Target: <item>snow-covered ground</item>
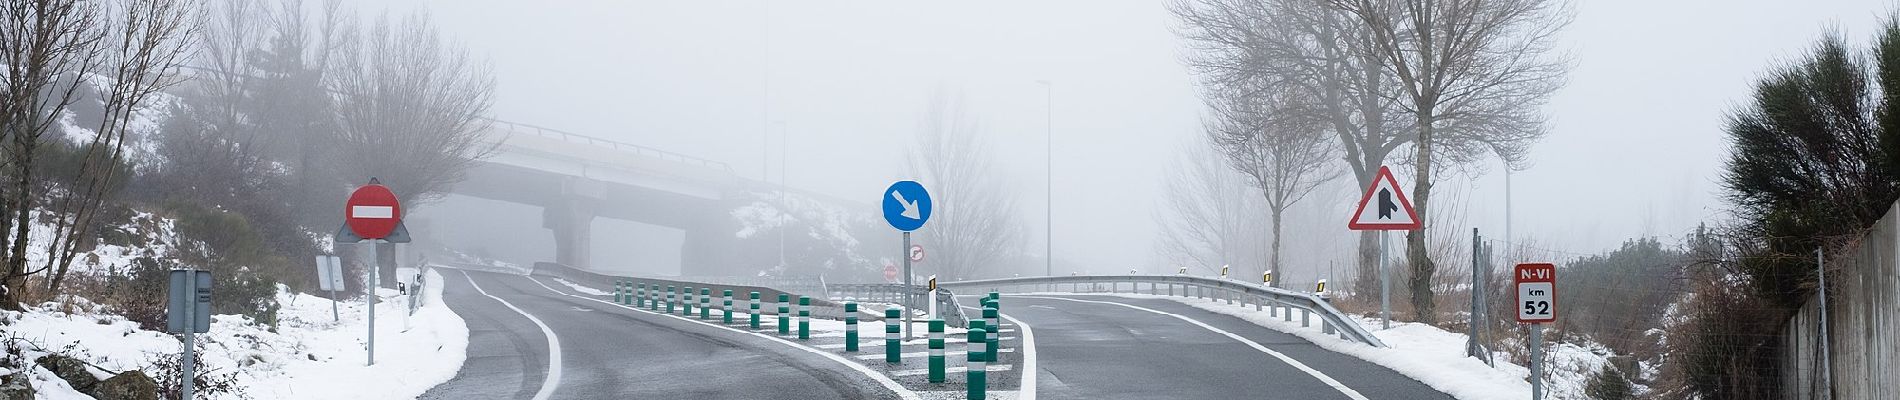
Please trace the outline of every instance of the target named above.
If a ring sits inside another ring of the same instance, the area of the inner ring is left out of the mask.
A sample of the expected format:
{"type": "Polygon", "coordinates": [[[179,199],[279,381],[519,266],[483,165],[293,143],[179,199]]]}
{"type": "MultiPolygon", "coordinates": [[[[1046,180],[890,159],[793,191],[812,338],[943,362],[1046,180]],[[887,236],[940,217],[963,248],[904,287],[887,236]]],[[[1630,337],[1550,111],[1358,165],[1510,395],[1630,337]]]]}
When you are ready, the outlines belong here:
{"type": "MultiPolygon", "coordinates": [[[[1360,318],[1359,323],[1371,330],[1389,348],[1377,348],[1340,339],[1322,332],[1320,323],[1316,321],[1309,327],[1301,327],[1297,315],[1291,323],[1264,311],[1255,311],[1253,306],[1231,305],[1222,300],[1121,293],[1083,295],[1172,300],[1216,313],[1234,316],[1264,327],[1298,336],[1329,350],[1353,356],[1391,369],[1460,399],[1473,400],[1485,399],[1512,400],[1530,398],[1529,367],[1510,363],[1508,353],[1494,352],[1495,368],[1465,354],[1466,335],[1446,331],[1427,324],[1394,322],[1391,329],[1378,330],[1379,320],[1360,318]]],[[[1548,399],[1587,399],[1585,388],[1591,376],[1608,363],[1609,351],[1599,345],[1559,343],[1546,347],[1550,362],[1547,368],[1546,395],[1548,399]]],[[[1045,293],[1051,295],[1078,295],[1071,293],[1045,293]]]]}
{"type": "MultiPolygon", "coordinates": [[[[407,297],[384,288],[377,310],[376,365],[366,366],[367,307],[361,299],[336,305],[340,322],[333,317],[331,300],[306,294],[281,294],[278,332],[238,315],[214,315],[210,333],[197,335],[204,367],[218,374],[235,373],[236,382],[251,399],[411,399],[454,376],[465,359],[469,333],[463,320],[441,302],[441,285],[428,285],[416,314],[405,317],[407,297]]],[[[111,371],[147,368],[159,354],[180,352],[181,340],[162,332],[139,330],[136,324],[116,315],[95,313],[84,299],[73,299],[71,307],[49,302],[26,312],[12,312],[5,316],[15,322],[5,327],[5,334],[35,344],[40,350],[28,351],[28,361],[52,350],[61,352],[111,371]],[[78,309],[71,313],[60,311],[68,308],[78,309]]],[[[43,399],[91,399],[37,366],[33,383],[43,399]]],[[[426,282],[441,282],[440,275],[431,269],[426,282]]]]}

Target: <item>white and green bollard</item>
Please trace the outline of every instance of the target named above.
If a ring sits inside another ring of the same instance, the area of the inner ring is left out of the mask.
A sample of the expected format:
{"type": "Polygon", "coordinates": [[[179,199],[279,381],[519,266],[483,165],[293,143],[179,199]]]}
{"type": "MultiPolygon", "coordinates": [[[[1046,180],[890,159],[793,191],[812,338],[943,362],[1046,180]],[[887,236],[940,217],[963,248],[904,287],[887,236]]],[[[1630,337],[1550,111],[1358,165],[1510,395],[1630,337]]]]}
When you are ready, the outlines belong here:
{"type": "Polygon", "coordinates": [[[750,311],[749,324],[750,329],[757,330],[761,328],[761,323],[760,292],[754,291],[749,293],[750,303],[749,307],[750,311]]]}
{"type": "Polygon", "coordinates": [[[671,314],[675,312],[676,286],[672,285],[668,285],[666,295],[666,308],[665,310],[667,314],[671,314]]]}
{"type": "Polygon", "coordinates": [[[981,400],[986,398],[986,363],[984,357],[983,343],[987,342],[985,328],[973,327],[968,330],[967,368],[966,377],[968,383],[967,388],[967,398],[971,400],[981,400]]]}
{"type": "MultiPolygon", "coordinates": [[[[976,355],[976,359],[984,361],[988,361],[987,341],[972,343],[971,349],[976,355]]],[[[969,330],[983,330],[986,332],[995,332],[996,328],[990,326],[981,318],[967,321],[969,330]]]]}
{"type": "Polygon", "coordinates": [[[699,319],[704,320],[710,319],[710,304],[711,290],[708,288],[701,288],[699,302],[700,311],[699,315],[699,319]]]}
{"type": "Polygon", "coordinates": [[[1001,326],[997,317],[999,313],[993,300],[983,311],[983,315],[988,321],[987,326],[996,333],[991,335],[987,343],[987,348],[985,352],[985,361],[995,362],[1000,345],[1001,333],[1001,326]]]}
{"type": "Polygon", "coordinates": [[[733,318],[733,306],[732,297],[733,293],[731,289],[724,289],[722,293],[723,313],[722,323],[724,324],[731,325],[733,318]]]}
{"type": "Polygon", "coordinates": [[[811,299],[807,296],[799,296],[798,324],[798,338],[801,340],[808,340],[810,336],[809,331],[809,322],[811,306],[811,299]]]}
{"type": "Polygon", "coordinates": [[[683,298],[681,304],[681,316],[689,317],[693,314],[694,291],[692,287],[685,287],[683,291],[683,298]]]}
{"type": "Polygon", "coordinates": [[[895,306],[888,307],[885,312],[886,332],[886,361],[889,363],[901,363],[901,354],[902,348],[900,340],[901,328],[899,324],[901,315],[899,309],[895,306]]]}
{"type": "Polygon", "coordinates": [[[846,329],[845,338],[845,352],[857,352],[859,349],[858,338],[859,340],[858,327],[858,304],[854,301],[848,301],[844,304],[846,329]]]}
{"type": "Polygon", "coordinates": [[[622,287],[624,282],[616,279],[613,283],[613,302],[616,304],[623,304],[623,292],[622,287]]]}
{"type": "Polygon", "coordinates": [[[790,318],[789,295],[781,292],[778,296],[777,319],[777,330],[780,335],[790,335],[790,318]]]}
{"type": "Polygon", "coordinates": [[[941,319],[931,319],[928,324],[929,333],[928,340],[928,380],[932,383],[941,383],[945,381],[945,346],[944,339],[945,321],[941,319]]]}
{"type": "Polygon", "coordinates": [[[636,308],[646,307],[646,298],[647,292],[645,283],[636,283],[636,294],[631,304],[636,308]]]}

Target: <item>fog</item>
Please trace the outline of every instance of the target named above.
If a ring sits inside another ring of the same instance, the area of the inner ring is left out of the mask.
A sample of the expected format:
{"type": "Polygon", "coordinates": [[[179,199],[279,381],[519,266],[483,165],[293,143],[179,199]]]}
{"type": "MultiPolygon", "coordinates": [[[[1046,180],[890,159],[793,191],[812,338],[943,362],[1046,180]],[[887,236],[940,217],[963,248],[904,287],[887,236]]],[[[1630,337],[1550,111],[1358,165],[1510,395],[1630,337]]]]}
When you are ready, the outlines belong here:
{"type": "MultiPolygon", "coordinates": [[[[936,91],[960,93],[983,127],[1002,171],[1009,176],[1033,255],[1043,252],[1046,188],[1052,191],[1055,257],[1093,271],[1164,270],[1154,248],[1157,210],[1168,168],[1183,147],[1201,140],[1202,105],[1165,3],[1156,1],[961,2],[954,4],[834,2],[542,2],[442,0],[350,2],[365,13],[427,9],[442,32],[491,60],[498,83],[496,118],[614,139],[728,163],[740,175],[871,205],[890,181],[909,178],[906,157],[926,101],[936,91]]],[[[1726,112],[1747,98],[1748,87],[1772,62],[1792,56],[1829,29],[1843,30],[1852,41],[1866,37],[1884,5],[1876,1],[1692,1],[1592,0],[1577,2],[1575,23],[1563,32],[1563,49],[1575,60],[1566,86],[1551,99],[1549,136],[1531,150],[1528,166],[1511,175],[1514,237],[1561,257],[1593,253],[1641,234],[1677,238],[1700,222],[1726,219],[1717,181],[1726,146],[1720,131],[1726,112]]],[[[1343,225],[1360,190],[1343,178],[1296,206],[1288,227],[1288,264],[1319,272],[1329,262],[1350,263],[1353,238],[1343,225]]],[[[522,258],[546,258],[552,241],[538,224],[538,209],[452,196],[428,213],[479,229],[459,229],[471,244],[522,258]],[[527,231],[503,237],[476,233],[504,229],[527,231]]],[[[1474,227],[1497,239],[1505,231],[1504,167],[1496,159],[1441,177],[1435,206],[1457,214],[1459,236],[1474,227]]],[[[610,220],[596,223],[596,241],[634,245],[594,247],[596,260],[640,258],[640,268],[664,271],[677,265],[678,230],[610,220]]],[[[1395,167],[1408,190],[1411,174],[1395,167]]]]}

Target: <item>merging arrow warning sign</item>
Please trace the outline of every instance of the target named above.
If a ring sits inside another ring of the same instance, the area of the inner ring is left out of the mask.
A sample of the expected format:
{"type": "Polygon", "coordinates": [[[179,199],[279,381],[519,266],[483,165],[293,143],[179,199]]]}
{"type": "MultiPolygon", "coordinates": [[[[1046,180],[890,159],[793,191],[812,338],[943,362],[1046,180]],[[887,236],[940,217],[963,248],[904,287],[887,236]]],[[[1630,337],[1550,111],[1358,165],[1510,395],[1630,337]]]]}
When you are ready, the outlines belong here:
{"type": "Polygon", "coordinates": [[[1421,225],[1419,218],[1387,166],[1381,166],[1371,185],[1359,203],[1357,209],[1348,225],[1350,230],[1417,230],[1421,225]]]}

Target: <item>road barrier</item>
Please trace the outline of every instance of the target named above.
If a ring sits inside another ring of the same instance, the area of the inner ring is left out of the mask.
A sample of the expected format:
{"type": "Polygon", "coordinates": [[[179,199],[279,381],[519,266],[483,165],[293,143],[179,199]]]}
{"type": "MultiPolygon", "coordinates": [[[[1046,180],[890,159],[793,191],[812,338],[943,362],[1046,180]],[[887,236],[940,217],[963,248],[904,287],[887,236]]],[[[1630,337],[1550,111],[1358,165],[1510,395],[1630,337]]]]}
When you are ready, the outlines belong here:
{"type": "Polygon", "coordinates": [[[984,308],[983,313],[987,321],[986,326],[993,327],[998,334],[992,335],[991,339],[987,342],[987,348],[985,352],[985,361],[995,362],[997,359],[998,348],[1000,347],[1001,325],[998,319],[999,312],[996,306],[996,301],[992,300],[989,305],[984,308]]]}
{"type": "Polygon", "coordinates": [[[900,322],[900,311],[898,307],[893,306],[886,309],[885,313],[886,331],[886,361],[889,363],[901,363],[901,349],[900,335],[901,331],[900,322]]]}
{"type": "Polygon", "coordinates": [[[760,292],[753,291],[749,293],[750,303],[750,310],[749,325],[750,329],[756,330],[760,329],[761,325],[760,292]]]}
{"type": "Polygon", "coordinates": [[[798,338],[801,340],[808,340],[810,336],[809,331],[809,322],[811,307],[811,299],[807,296],[800,296],[799,300],[798,321],[798,338]]]}
{"type": "Polygon", "coordinates": [[[781,292],[778,297],[777,318],[777,330],[780,335],[790,335],[790,318],[789,295],[781,292]]]}
{"type": "Polygon", "coordinates": [[[859,338],[858,331],[858,304],[853,301],[847,301],[844,306],[846,315],[845,318],[846,329],[845,338],[845,352],[857,352],[859,348],[858,342],[859,338]]]}
{"type": "MultiPolygon", "coordinates": [[[[893,303],[901,302],[904,296],[900,295],[905,286],[900,284],[828,284],[829,294],[835,298],[876,299],[893,303]]],[[[940,289],[934,301],[940,317],[946,321],[948,327],[966,327],[966,317],[959,302],[952,291],[940,289]]],[[[912,295],[919,299],[928,298],[929,290],[923,285],[912,285],[911,289],[912,295]]]]}
{"type": "Polygon", "coordinates": [[[633,303],[635,308],[646,307],[646,283],[637,283],[636,294],[633,303]]]}
{"type": "MultiPolygon", "coordinates": [[[[976,355],[976,359],[982,361],[988,361],[988,343],[983,341],[973,342],[970,350],[976,355]]],[[[990,326],[983,320],[971,320],[969,330],[983,330],[987,332],[994,332],[998,329],[990,326]]]]}
{"type": "Polygon", "coordinates": [[[676,287],[672,285],[667,285],[666,310],[667,314],[673,314],[675,311],[675,299],[676,287]]]}
{"type": "Polygon", "coordinates": [[[728,325],[732,324],[733,310],[733,304],[732,299],[733,291],[730,289],[724,289],[722,293],[723,309],[724,313],[723,314],[722,323],[728,325]]]}
{"type": "Polygon", "coordinates": [[[710,301],[711,289],[702,287],[700,290],[699,308],[700,307],[699,319],[704,320],[710,319],[710,301]]]}
{"type": "MultiPolygon", "coordinates": [[[[1109,284],[1125,282],[1169,285],[1170,294],[1174,294],[1173,285],[1180,285],[1184,288],[1181,294],[1188,295],[1190,287],[1196,296],[1203,296],[1211,291],[1229,292],[1242,297],[1271,302],[1301,309],[1308,314],[1317,314],[1320,319],[1337,327],[1342,337],[1350,341],[1362,343],[1375,347],[1387,347],[1384,343],[1353,319],[1314,294],[1293,291],[1246,282],[1180,275],[1107,275],[1103,276],[1063,276],[1008,278],[951,282],[939,282],[939,287],[955,290],[992,290],[1011,287],[1060,289],[1062,285],[1072,285],[1078,292],[1081,285],[1109,284]]],[[[1290,322],[1292,317],[1289,311],[1285,319],[1290,322]]]]}
{"type": "Polygon", "coordinates": [[[967,388],[967,398],[971,400],[981,400],[986,398],[987,383],[986,378],[986,365],[984,357],[983,343],[987,342],[985,329],[978,327],[973,327],[968,330],[967,367],[966,378],[968,383],[967,388]]]}
{"type": "Polygon", "coordinates": [[[623,296],[622,289],[623,281],[615,280],[613,288],[613,302],[616,304],[623,304],[623,296]]]}
{"type": "Polygon", "coordinates": [[[945,381],[945,351],[944,335],[945,325],[943,319],[933,319],[929,321],[928,358],[928,381],[932,383],[941,383],[945,381]]]}
{"type": "Polygon", "coordinates": [[[690,317],[693,313],[694,293],[693,287],[685,287],[683,300],[682,303],[682,316],[690,317]]]}

